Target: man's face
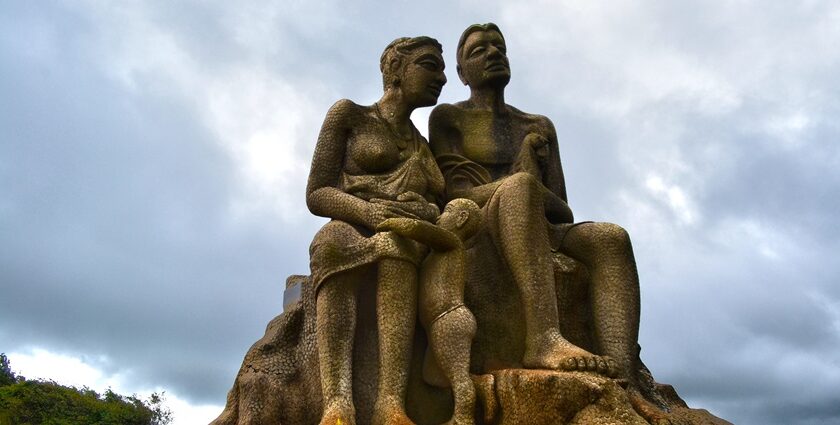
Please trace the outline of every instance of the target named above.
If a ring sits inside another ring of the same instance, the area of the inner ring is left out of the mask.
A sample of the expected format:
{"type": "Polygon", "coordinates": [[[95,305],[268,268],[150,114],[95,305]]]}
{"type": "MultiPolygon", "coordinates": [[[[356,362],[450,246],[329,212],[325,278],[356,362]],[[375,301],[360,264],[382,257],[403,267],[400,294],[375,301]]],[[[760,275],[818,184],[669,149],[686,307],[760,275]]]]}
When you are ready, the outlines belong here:
{"type": "Polygon", "coordinates": [[[493,29],[488,31],[476,31],[469,34],[465,42],[459,58],[459,75],[464,83],[474,89],[489,86],[506,86],[510,79],[510,69],[504,40],[498,32],[493,29]]]}

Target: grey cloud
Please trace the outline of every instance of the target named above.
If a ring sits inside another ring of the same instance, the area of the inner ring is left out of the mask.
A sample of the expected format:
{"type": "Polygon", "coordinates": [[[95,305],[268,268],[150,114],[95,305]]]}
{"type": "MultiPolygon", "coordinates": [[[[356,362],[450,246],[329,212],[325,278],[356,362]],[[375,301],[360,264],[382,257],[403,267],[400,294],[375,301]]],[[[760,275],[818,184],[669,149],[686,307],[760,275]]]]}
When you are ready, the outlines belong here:
{"type": "MultiPolygon", "coordinates": [[[[106,66],[119,49],[119,27],[135,21],[166,34],[198,67],[222,74],[237,66],[265,64],[276,76],[311,95],[311,103],[324,110],[340,96],[371,103],[379,96],[378,58],[382,48],[396,36],[428,34],[443,42],[449,81],[441,101],[452,102],[467,96],[454,71],[454,46],[462,29],[474,21],[497,21],[508,36],[513,73],[507,100],[521,109],[550,116],[558,130],[571,203],[578,220],[616,221],[630,230],[639,263],[643,295],[642,356],[660,381],[671,383],[689,402],[740,424],[825,424],[840,421],[837,317],[840,297],[836,214],[840,190],[838,133],[840,53],[829,49],[840,37],[825,24],[839,11],[828,1],[775,9],[765,5],[650,2],[626,10],[594,1],[590,9],[572,10],[567,5],[367,4],[343,12],[326,4],[156,4],[110,5],[17,4],[0,21],[0,201],[0,343],[5,351],[34,346],[86,357],[107,371],[130,371],[133,382],[163,386],[194,402],[222,403],[245,351],[280,309],[285,275],[307,272],[307,243],[323,220],[308,217],[301,202],[299,218],[264,211],[237,217],[231,206],[248,183],[229,151],[222,149],[190,93],[181,93],[160,69],[135,71],[130,88],[117,81],[106,66]],[[687,225],[645,184],[651,172],[683,190],[699,218],[687,225]],[[768,120],[797,113],[808,116],[807,126],[790,134],[769,129],[768,120]],[[687,83],[672,70],[697,70],[687,83]],[[763,255],[757,244],[766,242],[779,257],[763,255]]],[[[304,140],[293,141],[297,158],[308,163],[317,128],[315,123],[304,140]]],[[[287,196],[302,201],[304,176],[298,176],[287,196]]],[[[415,115],[420,126],[429,111],[415,115]]]]}

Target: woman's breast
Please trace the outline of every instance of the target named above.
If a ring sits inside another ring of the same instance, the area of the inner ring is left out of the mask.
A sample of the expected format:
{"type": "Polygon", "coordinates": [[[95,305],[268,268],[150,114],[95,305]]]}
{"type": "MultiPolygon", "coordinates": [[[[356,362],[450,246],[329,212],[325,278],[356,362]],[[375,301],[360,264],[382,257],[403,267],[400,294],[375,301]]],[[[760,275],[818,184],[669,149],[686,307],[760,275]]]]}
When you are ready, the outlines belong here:
{"type": "Polygon", "coordinates": [[[400,152],[393,142],[384,136],[371,133],[362,133],[353,135],[348,141],[347,156],[351,165],[357,166],[359,172],[372,174],[386,172],[394,168],[400,161],[400,152]]]}

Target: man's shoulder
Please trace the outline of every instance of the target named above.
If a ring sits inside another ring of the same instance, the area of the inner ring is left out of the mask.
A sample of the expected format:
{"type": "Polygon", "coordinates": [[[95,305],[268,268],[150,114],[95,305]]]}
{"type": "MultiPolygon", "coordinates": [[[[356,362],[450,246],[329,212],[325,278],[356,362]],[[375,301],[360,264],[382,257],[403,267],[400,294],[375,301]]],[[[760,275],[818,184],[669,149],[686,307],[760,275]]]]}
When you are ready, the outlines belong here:
{"type": "Polygon", "coordinates": [[[454,104],[443,103],[435,107],[432,111],[430,116],[430,120],[445,121],[450,122],[467,111],[465,107],[465,102],[459,102],[454,104]]]}
{"type": "Polygon", "coordinates": [[[553,127],[551,120],[547,117],[543,115],[525,112],[511,105],[507,105],[509,112],[514,119],[531,124],[534,124],[542,126],[548,126],[553,127]]]}

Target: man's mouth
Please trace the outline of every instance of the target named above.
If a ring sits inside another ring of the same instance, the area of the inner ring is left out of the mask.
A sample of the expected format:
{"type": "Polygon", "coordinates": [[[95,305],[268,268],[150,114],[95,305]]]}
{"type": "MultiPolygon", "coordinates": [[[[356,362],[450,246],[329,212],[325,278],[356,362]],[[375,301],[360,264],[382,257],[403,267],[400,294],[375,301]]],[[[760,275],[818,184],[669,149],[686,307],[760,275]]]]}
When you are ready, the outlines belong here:
{"type": "Polygon", "coordinates": [[[435,96],[439,96],[441,94],[442,90],[442,86],[433,84],[428,87],[435,96]]]}
{"type": "Polygon", "coordinates": [[[508,69],[507,65],[505,63],[501,62],[496,62],[494,63],[488,64],[485,68],[485,70],[493,72],[498,71],[504,71],[508,69]]]}

